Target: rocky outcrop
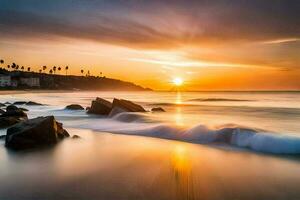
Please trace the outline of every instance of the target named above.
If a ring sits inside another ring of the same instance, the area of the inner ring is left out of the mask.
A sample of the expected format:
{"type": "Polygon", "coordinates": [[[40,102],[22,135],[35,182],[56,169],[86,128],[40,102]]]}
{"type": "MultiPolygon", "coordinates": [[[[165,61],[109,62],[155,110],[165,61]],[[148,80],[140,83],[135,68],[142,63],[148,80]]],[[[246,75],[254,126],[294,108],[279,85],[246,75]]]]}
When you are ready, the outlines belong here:
{"type": "Polygon", "coordinates": [[[69,136],[68,132],[64,129],[62,123],[57,122],[53,116],[48,116],[46,117],[40,117],[28,120],[17,124],[9,128],[8,128],[6,137],[5,142],[5,147],[15,150],[20,150],[39,147],[51,145],[55,144],[61,140],[69,136]]]}
{"type": "Polygon", "coordinates": [[[91,114],[108,115],[112,109],[112,103],[104,99],[100,98],[97,97],[96,100],[93,100],[91,106],[88,110],[87,113],[91,114]]]}
{"type": "Polygon", "coordinates": [[[154,112],[165,112],[165,110],[163,108],[159,107],[154,107],[156,108],[152,108],[151,111],[154,112]]]}
{"type": "Polygon", "coordinates": [[[6,105],[2,103],[0,103],[0,107],[5,107],[6,105]]]}
{"type": "Polygon", "coordinates": [[[84,110],[84,107],[80,106],[82,105],[76,104],[72,104],[65,107],[67,108],[64,109],[73,110],[84,110]]]}
{"type": "Polygon", "coordinates": [[[116,99],[116,97],[113,101],[112,106],[113,108],[117,108],[116,107],[121,109],[127,112],[146,112],[146,110],[141,106],[130,101],[122,99],[116,99]]]}
{"type": "Polygon", "coordinates": [[[4,113],[5,113],[5,111],[1,109],[0,110],[0,115],[4,113]]]}
{"type": "Polygon", "coordinates": [[[22,121],[24,121],[28,119],[27,114],[23,111],[17,107],[13,105],[8,105],[5,112],[0,115],[0,128],[3,128],[11,126],[22,121]]]}

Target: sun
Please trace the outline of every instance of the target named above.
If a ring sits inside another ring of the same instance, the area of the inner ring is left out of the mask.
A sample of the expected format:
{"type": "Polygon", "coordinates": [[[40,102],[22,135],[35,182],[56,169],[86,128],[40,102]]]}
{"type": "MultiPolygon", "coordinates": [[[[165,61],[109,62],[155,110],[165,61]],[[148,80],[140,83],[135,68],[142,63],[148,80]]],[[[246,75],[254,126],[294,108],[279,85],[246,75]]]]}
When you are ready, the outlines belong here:
{"type": "Polygon", "coordinates": [[[183,82],[182,78],[178,77],[177,77],[175,78],[174,78],[172,82],[173,82],[173,84],[177,86],[181,86],[183,83],[183,82]]]}

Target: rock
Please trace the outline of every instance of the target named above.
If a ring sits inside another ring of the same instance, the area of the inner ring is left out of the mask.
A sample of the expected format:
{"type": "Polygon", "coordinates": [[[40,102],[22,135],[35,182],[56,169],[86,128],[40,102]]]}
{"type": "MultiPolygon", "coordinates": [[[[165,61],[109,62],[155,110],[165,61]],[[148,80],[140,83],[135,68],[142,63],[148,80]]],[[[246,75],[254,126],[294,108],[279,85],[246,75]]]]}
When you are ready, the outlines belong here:
{"type": "Polygon", "coordinates": [[[127,111],[119,107],[114,107],[109,114],[109,117],[112,117],[118,114],[123,112],[127,112],[127,111]]]}
{"type": "Polygon", "coordinates": [[[19,107],[19,109],[25,112],[29,111],[29,110],[25,108],[19,107]]]}
{"type": "Polygon", "coordinates": [[[100,98],[97,97],[95,101],[94,99],[92,102],[92,104],[90,108],[87,112],[88,113],[92,114],[107,115],[109,114],[112,108],[112,103],[104,99],[100,98]]]}
{"type": "Polygon", "coordinates": [[[0,110],[0,114],[6,113],[5,112],[5,111],[1,109],[0,110]]]}
{"type": "Polygon", "coordinates": [[[0,138],[0,140],[5,140],[6,136],[7,135],[1,135],[0,138]]]}
{"type": "Polygon", "coordinates": [[[132,102],[127,100],[121,99],[120,100],[115,98],[113,101],[112,107],[114,108],[117,107],[122,109],[126,111],[127,112],[146,112],[146,110],[141,106],[132,102]]]}
{"type": "Polygon", "coordinates": [[[26,119],[22,118],[12,116],[10,117],[0,117],[0,128],[5,128],[13,125],[25,120],[26,119]]]}
{"type": "Polygon", "coordinates": [[[68,133],[63,127],[61,123],[57,122],[53,116],[49,116],[45,117],[40,117],[28,120],[17,124],[9,128],[8,127],[5,143],[5,147],[15,150],[20,150],[45,146],[51,145],[55,144],[64,138],[69,137],[68,133]]]}
{"type": "Polygon", "coordinates": [[[5,102],[4,104],[8,105],[12,104],[10,102],[5,102]]]}
{"type": "Polygon", "coordinates": [[[12,104],[16,105],[23,105],[27,103],[26,101],[17,101],[12,104]]]}
{"type": "Polygon", "coordinates": [[[81,105],[77,104],[73,104],[66,106],[65,110],[66,109],[71,110],[84,110],[84,109],[81,105]]]}
{"type": "Polygon", "coordinates": [[[6,105],[2,103],[0,103],[0,107],[5,107],[6,105]]]}
{"type": "Polygon", "coordinates": [[[38,106],[43,105],[43,104],[31,101],[30,101],[26,103],[26,105],[33,106],[38,106]]]}
{"type": "Polygon", "coordinates": [[[8,107],[7,105],[6,112],[1,115],[0,117],[23,117],[27,118],[27,114],[21,109],[13,105],[9,105],[8,107]]]}
{"type": "Polygon", "coordinates": [[[159,107],[154,107],[156,108],[152,108],[151,111],[154,112],[165,112],[165,110],[163,108],[159,107]]]}
{"type": "Polygon", "coordinates": [[[73,139],[80,139],[81,137],[77,135],[73,135],[72,138],[73,139]]]}
{"type": "Polygon", "coordinates": [[[0,115],[0,128],[3,128],[11,126],[22,121],[24,121],[28,119],[27,115],[24,111],[17,107],[13,105],[9,105],[8,107],[7,105],[6,111],[0,115]]]}

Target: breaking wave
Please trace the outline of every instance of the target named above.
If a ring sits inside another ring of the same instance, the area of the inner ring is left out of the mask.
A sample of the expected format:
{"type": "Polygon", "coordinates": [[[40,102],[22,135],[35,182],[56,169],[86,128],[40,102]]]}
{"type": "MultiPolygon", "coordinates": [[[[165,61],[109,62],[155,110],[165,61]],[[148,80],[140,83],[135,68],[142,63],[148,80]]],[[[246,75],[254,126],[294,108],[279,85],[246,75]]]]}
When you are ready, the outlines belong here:
{"type": "Polygon", "coordinates": [[[145,136],[159,138],[168,139],[201,144],[226,144],[235,147],[244,148],[263,153],[284,154],[300,154],[300,137],[275,133],[270,132],[253,128],[249,128],[232,124],[227,124],[215,129],[209,128],[202,124],[197,125],[191,128],[183,128],[172,124],[156,123],[149,123],[154,122],[151,118],[145,115],[137,113],[121,113],[111,118],[99,119],[96,124],[94,120],[88,123],[80,124],[80,128],[85,128],[97,131],[105,131],[105,132],[145,136]]]}

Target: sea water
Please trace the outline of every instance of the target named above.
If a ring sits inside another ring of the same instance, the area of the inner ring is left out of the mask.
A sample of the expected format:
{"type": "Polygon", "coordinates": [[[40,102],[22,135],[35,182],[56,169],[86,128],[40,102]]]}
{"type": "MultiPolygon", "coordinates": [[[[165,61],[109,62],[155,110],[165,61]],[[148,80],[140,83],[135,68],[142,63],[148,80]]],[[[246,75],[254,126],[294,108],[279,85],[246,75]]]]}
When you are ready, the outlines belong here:
{"type": "Polygon", "coordinates": [[[65,127],[86,129],[113,133],[130,134],[177,140],[195,143],[207,144],[226,143],[226,145],[250,149],[258,152],[284,154],[300,154],[300,92],[155,92],[151,91],[143,92],[102,92],[98,91],[90,92],[77,92],[28,92],[4,94],[0,96],[0,102],[33,101],[46,104],[42,106],[22,106],[30,110],[28,113],[30,118],[39,116],[54,115],[59,121],[63,122],[65,127]],[[105,116],[89,115],[84,110],[78,111],[65,110],[65,106],[69,104],[79,104],[85,107],[90,106],[92,100],[97,97],[101,97],[111,101],[115,98],[121,98],[130,100],[143,106],[148,112],[144,113],[123,113],[109,117],[105,116]],[[152,107],[161,107],[167,112],[151,112],[152,107]]]}

